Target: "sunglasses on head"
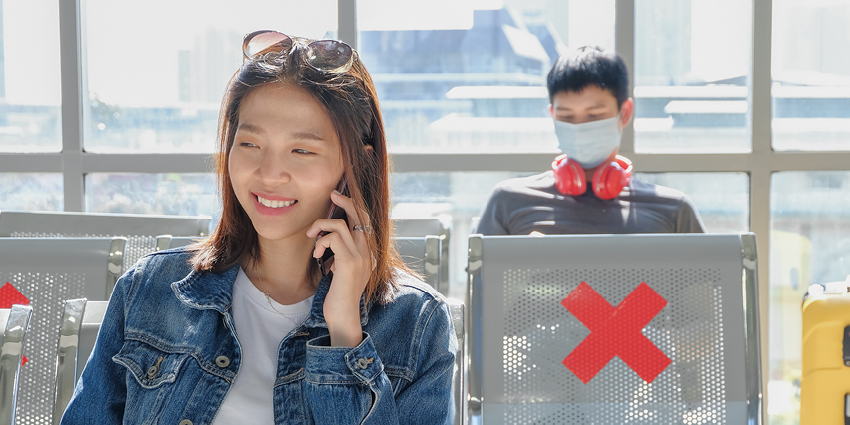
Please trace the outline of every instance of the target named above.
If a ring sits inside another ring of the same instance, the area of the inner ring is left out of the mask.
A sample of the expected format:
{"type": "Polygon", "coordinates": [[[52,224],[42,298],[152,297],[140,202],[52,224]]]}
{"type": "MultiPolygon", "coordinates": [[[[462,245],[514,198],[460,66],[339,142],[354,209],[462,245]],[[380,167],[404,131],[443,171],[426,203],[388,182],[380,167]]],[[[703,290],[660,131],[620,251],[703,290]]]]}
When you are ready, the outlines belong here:
{"type": "Polygon", "coordinates": [[[301,39],[296,40],[285,34],[271,30],[259,30],[246,35],[243,41],[243,54],[246,59],[257,59],[263,55],[270,53],[277,53],[282,55],[291,53],[296,43],[300,44],[303,48],[302,53],[305,62],[315,70],[334,73],[344,73],[351,68],[355,54],[353,49],[346,43],[335,40],[317,40],[305,44],[305,40],[301,39]]]}

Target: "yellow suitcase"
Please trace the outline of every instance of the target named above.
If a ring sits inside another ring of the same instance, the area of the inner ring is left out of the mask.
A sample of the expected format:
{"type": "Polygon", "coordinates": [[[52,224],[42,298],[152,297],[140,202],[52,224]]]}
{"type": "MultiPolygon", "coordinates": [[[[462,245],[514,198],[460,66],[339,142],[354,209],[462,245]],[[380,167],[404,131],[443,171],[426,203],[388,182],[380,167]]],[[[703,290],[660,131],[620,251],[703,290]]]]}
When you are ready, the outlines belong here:
{"type": "Polygon", "coordinates": [[[802,307],[802,367],[800,419],[800,425],[839,425],[850,424],[850,275],[847,281],[827,283],[825,289],[819,285],[812,285],[802,307]]]}

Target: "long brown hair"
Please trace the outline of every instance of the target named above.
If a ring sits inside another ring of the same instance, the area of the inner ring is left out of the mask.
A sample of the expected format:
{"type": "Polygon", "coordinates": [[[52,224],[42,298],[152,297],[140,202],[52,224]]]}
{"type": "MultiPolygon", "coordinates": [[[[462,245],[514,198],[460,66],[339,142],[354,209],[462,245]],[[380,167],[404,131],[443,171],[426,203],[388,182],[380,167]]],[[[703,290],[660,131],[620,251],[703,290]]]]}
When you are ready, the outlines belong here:
{"type": "MultiPolygon", "coordinates": [[[[230,80],[223,100],[219,118],[218,135],[219,150],[214,154],[219,188],[222,198],[222,214],[219,223],[208,239],[197,246],[196,252],[191,261],[193,268],[198,271],[220,272],[243,260],[255,263],[260,261],[259,239],[251,221],[236,197],[229,174],[229,157],[238,123],[240,106],[249,93],[267,84],[278,82],[296,85],[308,91],[324,107],[332,122],[339,140],[350,197],[358,211],[365,211],[368,217],[361,217],[361,222],[369,222],[374,230],[369,236],[368,243],[377,263],[365,290],[367,301],[388,302],[395,290],[394,269],[407,269],[396,252],[392,239],[393,227],[390,217],[389,164],[384,127],[373,81],[356,54],[351,69],[342,73],[330,73],[315,70],[304,61],[300,45],[296,42],[291,53],[270,53],[254,59],[247,59],[230,80]]],[[[314,261],[308,261],[308,276],[314,276],[319,270],[314,261]]]]}

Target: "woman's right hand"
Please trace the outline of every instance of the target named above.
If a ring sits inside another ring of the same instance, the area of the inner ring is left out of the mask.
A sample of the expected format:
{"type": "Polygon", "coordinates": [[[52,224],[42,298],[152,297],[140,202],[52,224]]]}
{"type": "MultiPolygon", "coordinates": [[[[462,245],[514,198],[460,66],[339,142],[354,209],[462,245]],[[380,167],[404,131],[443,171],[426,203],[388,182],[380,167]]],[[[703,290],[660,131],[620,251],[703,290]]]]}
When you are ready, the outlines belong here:
{"type": "Polygon", "coordinates": [[[332,346],[357,346],[362,340],[362,329],[360,325],[360,301],[368,283],[375,265],[374,258],[369,248],[367,232],[372,232],[369,223],[361,223],[353,202],[350,198],[335,191],[331,194],[331,201],[346,212],[349,223],[339,219],[317,219],[307,233],[308,237],[314,238],[322,231],[330,232],[316,241],[313,257],[320,258],[326,249],[331,249],[334,253],[334,260],[331,269],[333,273],[333,280],[323,306],[324,314],[329,329],[332,346]]]}

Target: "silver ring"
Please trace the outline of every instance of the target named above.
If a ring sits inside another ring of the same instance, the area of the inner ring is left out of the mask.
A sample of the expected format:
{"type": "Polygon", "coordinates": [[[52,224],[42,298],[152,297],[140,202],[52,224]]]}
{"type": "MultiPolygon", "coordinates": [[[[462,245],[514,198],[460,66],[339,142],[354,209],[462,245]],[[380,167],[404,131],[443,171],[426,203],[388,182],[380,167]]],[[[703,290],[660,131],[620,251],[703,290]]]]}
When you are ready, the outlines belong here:
{"type": "Polygon", "coordinates": [[[372,232],[372,227],[368,225],[365,226],[361,225],[355,225],[353,228],[354,231],[360,231],[365,233],[366,234],[371,234],[372,232]]]}

